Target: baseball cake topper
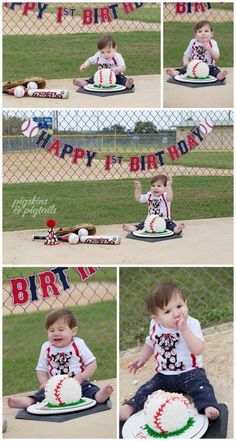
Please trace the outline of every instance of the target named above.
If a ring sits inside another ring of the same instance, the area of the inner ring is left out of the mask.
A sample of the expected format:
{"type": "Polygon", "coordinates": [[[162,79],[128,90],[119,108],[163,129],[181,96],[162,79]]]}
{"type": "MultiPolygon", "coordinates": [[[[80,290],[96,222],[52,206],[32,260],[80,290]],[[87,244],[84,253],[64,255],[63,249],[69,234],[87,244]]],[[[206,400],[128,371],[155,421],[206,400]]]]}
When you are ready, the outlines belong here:
{"type": "Polygon", "coordinates": [[[56,232],[55,232],[54,228],[56,224],[56,221],[53,219],[49,219],[46,224],[49,228],[48,230],[48,234],[46,237],[44,244],[47,245],[58,245],[59,243],[56,232]]]}

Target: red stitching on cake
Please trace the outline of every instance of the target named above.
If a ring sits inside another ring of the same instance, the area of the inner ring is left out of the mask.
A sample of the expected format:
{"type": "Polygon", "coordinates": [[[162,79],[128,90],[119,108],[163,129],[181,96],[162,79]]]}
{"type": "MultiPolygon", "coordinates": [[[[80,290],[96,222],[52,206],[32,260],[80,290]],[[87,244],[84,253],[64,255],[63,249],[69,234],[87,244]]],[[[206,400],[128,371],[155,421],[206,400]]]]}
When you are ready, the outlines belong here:
{"type": "Polygon", "coordinates": [[[109,77],[109,84],[112,85],[112,70],[110,70],[109,77]]]}
{"type": "Polygon", "coordinates": [[[150,223],[150,228],[152,232],[155,232],[154,227],[154,223],[156,219],[156,217],[152,219],[150,223]]]}
{"type": "Polygon", "coordinates": [[[196,72],[198,65],[202,62],[200,61],[199,61],[194,65],[193,70],[193,74],[196,79],[197,77],[197,73],[196,72]]]}
{"type": "Polygon", "coordinates": [[[99,85],[102,86],[103,82],[102,68],[101,70],[100,68],[99,73],[99,85]]]}
{"type": "Polygon", "coordinates": [[[157,428],[159,429],[161,433],[168,433],[162,427],[161,422],[160,420],[163,413],[164,409],[168,403],[172,402],[170,401],[176,401],[174,400],[180,401],[187,405],[188,404],[189,404],[188,400],[183,397],[171,397],[171,398],[166,400],[165,403],[162,404],[159,409],[154,416],[154,423],[155,423],[157,428]]]}
{"type": "Polygon", "coordinates": [[[59,403],[61,405],[66,404],[61,400],[60,391],[62,384],[66,379],[66,377],[60,380],[59,381],[55,387],[54,392],[55,397],[56,399],[59,403]]]}

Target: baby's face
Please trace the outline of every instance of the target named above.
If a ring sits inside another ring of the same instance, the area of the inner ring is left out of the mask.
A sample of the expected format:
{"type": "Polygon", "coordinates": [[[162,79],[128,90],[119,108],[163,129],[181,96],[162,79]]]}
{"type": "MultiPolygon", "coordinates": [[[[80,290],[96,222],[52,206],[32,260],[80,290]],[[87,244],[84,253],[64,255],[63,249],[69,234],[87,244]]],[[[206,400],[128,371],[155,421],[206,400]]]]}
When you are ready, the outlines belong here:
{"type": "Polygon", "coordinates": [[[55,346],[59,348],[62,348],[68,346],[72,340],[73,336],[76,335],[77,329],[78,328],[69,328],[69,326],[63,320],[59,319],[51,325],[47,331],[49,341],[55,346]]]}
{"type": "Polygon", "coordinates": [[[184,316],[188,313],[187,303],[183,300],[183,299],[177,292],[171,299],[168,303],[163,309],[159,308],[158,307],[156,315],[154,315],[154,319],[158,322],[163,324],[165,327],[170,328],[177,329],[178,327],[177,322],[184,316]]]}
{"type": "Polygon", "coordinates": [[[104,59],[108,60],[112,59],[115,50],[110,46],[107,46],[100,50],[100,52],[101,54],[104,59]]]}
{"type": "Polygon", "coordinates": [[[211,31],[209,26],[208,25],[204,25],[204,26],[196,31],[195,36],[200,43],[205,43],[209,41],[212,37],[213,36],[213,32],[211,31]]]}
{"type": "Polygon", "coordinates": [[[154,196],[158,196],[162,195],[165,191],[166,188],[165,187],[163,183],[161,182],[163,181],[158,181],[154,182],[151,186],[151,191],[153,195],[154,196]]]}

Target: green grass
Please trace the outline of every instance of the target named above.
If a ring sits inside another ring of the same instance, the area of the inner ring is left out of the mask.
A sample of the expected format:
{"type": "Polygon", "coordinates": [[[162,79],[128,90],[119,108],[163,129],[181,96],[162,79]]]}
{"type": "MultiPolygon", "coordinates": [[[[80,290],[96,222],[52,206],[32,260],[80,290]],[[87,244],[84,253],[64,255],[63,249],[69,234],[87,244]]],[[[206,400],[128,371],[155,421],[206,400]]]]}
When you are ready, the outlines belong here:
{"type": "MultiPolygon", "coordinates": [[[[47,79],[59,79],[66,78],[81,77],[80,66],[86,59],[97,51],[96,47],[96,43],[101,34],[93,33],[89,34],[83,33],[69,35],[29,36],[25,35],[21,36],[3,36],[3,75],[4,81],[32,76],[36,76],[43,77],[47,79]]],[[[126,63],[127,69],[127,75],[135,75],[156,74],[160,73],[160,32],[131,32],[129,33],[113,33],[113,37],[117,42],[118,46],[118,50],[122,55],[126,63]]],[[[81,75],[86,78],[91,75],[96,71],[96,67],[92,66],[81,75]]]]}
{"type": "MultiPolygon", "coordinates": [[[[43,312],[36,313],[26,313],[19,315],[4,316],[3,322],[3,394],[7,395],[24,391],[37,390],[38,386],[35,369],[38,360],[41,344],[48,339],[43,325],[45,317],[47,313],[43,312]]],[[[100,380],[116,377],[116,301],[106,301],[79,307],[69,307],[78,316],[79,330],[78,336],[84,339],[88,346],[97,358],[98,368],[92,379],[100,380]]]]}
{"type": "MultiPolygon", "coordinates": [[[[133,12],[129,14],[125,13],[125,12],[121,4],[116,9],[117,15],[119,19],[127,21],[139,21],[151,23],[160,23],[160,6],[153,4],[145,4],[144,6],[134,10],[133,12]]],[[[76,16],[82,17],[82,11],[85,9],[92,8],[90,9],[96,8],[99,6],[97,3],[85,4],[84,6],[80,6],[77,2],[76,7],[76,16]]],[[[56,13],[57,8],[53,6],[49,6],[46,10],[46,12],[51,13],[56,13]]],[[[113,15],[111,12],[111,18],[113,15]]]]}
{"type": "MultiPolygon", "coordinates": [[[[147,211],[146,204],[139,204],[134,199],[134,179],[119,179],[121,180],[78,182],[69,182],[14,184],[4,184],[3,189],[3,227],[5,231],[31,229],[45,229],[45,220],[51,217],[49,212],[46,216],[41,214],[33,217],[32,213],[23,216],[23,212],[15,215],[12,205],[15,200],[38,198],[48,201],[48,206],[55,204],[57,226],[88,222],[99,225],[119,224],[125,222],[136,222],[146,217],[147,211]]],[[[172,216],[175,220],[223,217],[233,216],[233,177],[195,176],[174,177],[173,189],[174,193],[174,199],[172,203],[172,216]]],[[[150,188],[150,179],[141,179],[143,192],[147,192],[150,188]]]]}
{"type": "MultiPolygon", "coordinates": [[[[177,67],[182,66],[183,55],[191,39],[194,38],[193,29],[193,23],[184,23],[166,22],[164,25],[164,67],[177,67]]],[[[216,65],[226,67],[233,67],[233,23],[229,22],[219,23],[215,22],[214,25],[214,37],[218,44],[220,52],[220,58],[216,65]]]]}
{"type": "MultiPolygon", "coordinates": [[[[16,267],[11,268],[3,268],[3,283],[7,283],[11,278],[22,276],[20,277],[27,277],[32,274],[37,274],[42,271],[49,270],[45,267],[32,267],[28,268],[16,267]]],[[[89,280],[99,282],[111,282],[116,283],[116,268],[99,268],[96,274],[92,275],[89,280]]],[[[82,280],[79,274],[75,268],[69,268],[69,270],[66,270],[66,273],[69,283],[74,283],[81,282],[82,280]]]]}
{"type": "Polygon", "coordinates": [[[198,319],[201,323],[202,328],[233,321],[233,268],[164,268],[121,268],[120,273],[120,347],[122,350],[136,346],[144,342],[147,334],[150,320],[148,313],[145,313],[146,309],[145,301],[150,289],[159,283],[168,282],[173,282],[182,289],[188,300],[189,314],[198,319]]]}

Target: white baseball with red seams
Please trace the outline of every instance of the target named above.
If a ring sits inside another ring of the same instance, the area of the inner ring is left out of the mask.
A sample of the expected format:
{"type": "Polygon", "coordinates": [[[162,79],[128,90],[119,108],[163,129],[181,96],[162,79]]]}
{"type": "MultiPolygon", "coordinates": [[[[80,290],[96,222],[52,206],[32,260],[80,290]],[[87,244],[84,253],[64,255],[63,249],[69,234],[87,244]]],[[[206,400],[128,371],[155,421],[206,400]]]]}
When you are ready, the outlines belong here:
{"type": "Polygon", "coordinates": [[[110,69],[100,69],[95,73],[94,78],[94,84],[101,87],[111,87],[115,85],[116,83],[116,77],[114,72],[110,69]]]}
{"type": "Polygon", "coordinates": [[[58,375],[51,377],[46,385],[45,390],[45,400],[49,403],[53,405],[60,405],[76,403],[80,400],[82,394],[81,389],[80,383],[72,377],[68,377],[68,375],[58,375]]]}
{"type": "Polygon", "coordinates": [[[151,215],[147,217],[144,223],[144,227],[145,231],[152,233],[160,232],[164,232],[166,228],[166,223],[165,219],[162,218],[157,215],[151,215]]]}
{"type": "Polygon", "coordinates": [[[203,134],[206,134],[211,132],[213,128],[213,123],[210,118],[211,117],[207,116],[200,121],[198,126],[200,130],[203,134]]]}
{"type": "Polygon", "coordinates": [[[187,76],[193,78],[197,79],[197,78],[201,79],[202,78],[207,78],[209,74],[209,68],[208,64],[200,60],[193,60],[188,64],[187,69],[187,76]]]}
{"type": "Polygon", "coordinates": [[[190,411],[191,407],[189,402],[182,394],[165,392],[160,390],[149,395],[147,400],[144,406],[144,411],[145,421],[148,426],[154,431],[160,433],[165,433],[174,432],[183,428],[187,423],[189,419],[190,415],[190,411]]]}
{"type": "Polygon", "coordinates": [[[33,119],[29,119],[25,121],[24,121],[21,127],[22,134],[27,137],[34,137],[38,134],[39,128],[37,122],[33,121],[33,119]]]}

